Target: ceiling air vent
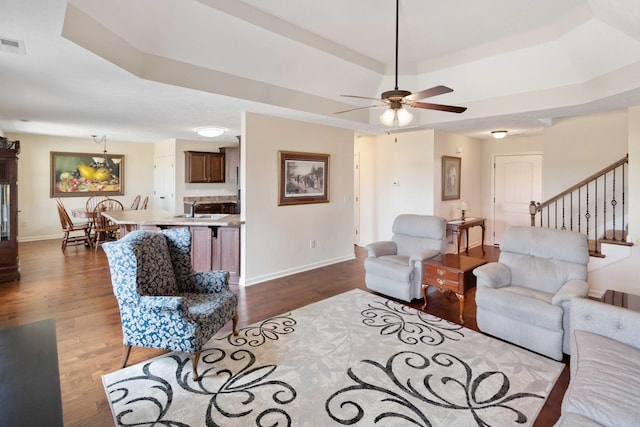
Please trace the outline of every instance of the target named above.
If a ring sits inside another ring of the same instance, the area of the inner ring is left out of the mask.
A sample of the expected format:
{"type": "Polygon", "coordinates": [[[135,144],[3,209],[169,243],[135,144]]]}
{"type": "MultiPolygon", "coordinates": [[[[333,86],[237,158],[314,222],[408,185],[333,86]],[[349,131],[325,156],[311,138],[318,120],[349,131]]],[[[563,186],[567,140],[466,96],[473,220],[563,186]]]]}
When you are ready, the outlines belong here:
{"type": "Polygon", "coordinates": [[[23,41],[18,40],[14,40],[0,37],[0,51],[22,55],[26,55],[25,45],[23,41]]]}

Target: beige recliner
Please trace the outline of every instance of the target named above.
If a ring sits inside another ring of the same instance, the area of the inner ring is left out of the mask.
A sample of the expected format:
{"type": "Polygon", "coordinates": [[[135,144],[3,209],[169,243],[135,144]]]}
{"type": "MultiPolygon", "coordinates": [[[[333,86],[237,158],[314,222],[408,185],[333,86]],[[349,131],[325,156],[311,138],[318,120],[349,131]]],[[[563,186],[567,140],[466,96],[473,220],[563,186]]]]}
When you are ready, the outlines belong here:
{"type": "Polygon", "coordinates": [[[499,261],[486,264],[477,268],[473,272],[477,278],[476,301],[476,319],[478,327],[481,331],[558,360],[562,360],[564,353],[570,354],[569,337],[569,310],[571,299],[575,297],[585,297],[588,291],[587,268],[589,257],[587,237],[576,232],[535,227],[510,227],[505,232],[501,243],[499,261]]]}
{"type": "Polygon", "coordinates": [[[379,241],[367,245],[368,255],[364,262],[365,270],[365,283],[367,288],[385,295],[409,302],[415,299],[422,298],[421,287],[423,268],[421,262],[445,252],[446,219],[437,216],[406,214],[398,216],[394,221],[392,228],[393,235],[391,241],[379,241]]]}

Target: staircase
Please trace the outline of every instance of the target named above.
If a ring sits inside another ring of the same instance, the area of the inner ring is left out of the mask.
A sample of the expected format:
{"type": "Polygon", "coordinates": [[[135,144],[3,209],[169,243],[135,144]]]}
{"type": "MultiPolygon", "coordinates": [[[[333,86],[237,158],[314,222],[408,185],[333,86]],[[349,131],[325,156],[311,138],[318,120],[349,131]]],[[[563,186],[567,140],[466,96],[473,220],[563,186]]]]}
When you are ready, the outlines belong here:
{"type": "Polygon", "coordinates": [[[628,192],[628,154],[626,156],[583,180],[544,202],[531,201],[529,209],[531,217],[531,226],[536,226],[575,231],[586,235],[589,240],[590,256],[603,258],[602,243],[627,246],[634,245],[627,241],[628,219],[627,209],[625,196],[628,192]]]}

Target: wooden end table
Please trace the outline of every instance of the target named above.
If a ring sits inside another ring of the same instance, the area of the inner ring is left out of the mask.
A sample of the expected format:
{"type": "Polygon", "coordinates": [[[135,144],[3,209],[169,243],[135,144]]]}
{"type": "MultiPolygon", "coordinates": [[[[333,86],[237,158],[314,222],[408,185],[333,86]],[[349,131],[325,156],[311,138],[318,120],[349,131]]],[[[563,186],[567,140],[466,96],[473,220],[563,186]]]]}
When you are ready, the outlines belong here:
{"type": "Polygon", "coordinates": [[[427,297],[427,290],[429,286],[434,286],[441,292],[451,292],[455,293],[459,301],[460,309],[460,322],[464,324],[464,315],[465,293],[470,289],[474,287],[476,283],[475,277],[472,272],[476,267],[488,263],[485,259],[471,257],[463,255],[448,253],[423,261],[423,268],[422,291],[425,302],[422,309],[426,310],[428,302],[427,297]]]}
{"type": "Polygon", "coordinates": [[[640,311],[640,296],[619,291],[611,290],[606,290],[602,297],[600,301],[604,303],[616,306],[625,308],[636,311],[640,311]]]}

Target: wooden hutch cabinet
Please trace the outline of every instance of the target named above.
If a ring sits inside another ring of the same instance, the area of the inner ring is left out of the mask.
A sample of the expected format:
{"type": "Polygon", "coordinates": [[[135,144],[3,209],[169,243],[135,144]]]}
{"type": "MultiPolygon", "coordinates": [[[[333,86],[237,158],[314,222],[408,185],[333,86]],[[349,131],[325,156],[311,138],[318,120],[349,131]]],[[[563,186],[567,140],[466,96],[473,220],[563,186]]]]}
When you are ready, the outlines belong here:
{"type": "Polygon", "coordinates": [[[224,153],[185,151],[185,157],[186,163],[185,167],[186,175],[186,182],[191,183],[221,183],[225,182],[225,160],[224,153]]]}
{"type": "Polygon", "coordinates": [[[20,270],[18,253],[17,234],[17,178],[18,156],[20,149],[19,141],[10,141],[4,137],[0,137],[0,282],[12,281],[20,279],[20,270]]]}

